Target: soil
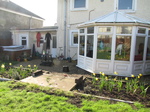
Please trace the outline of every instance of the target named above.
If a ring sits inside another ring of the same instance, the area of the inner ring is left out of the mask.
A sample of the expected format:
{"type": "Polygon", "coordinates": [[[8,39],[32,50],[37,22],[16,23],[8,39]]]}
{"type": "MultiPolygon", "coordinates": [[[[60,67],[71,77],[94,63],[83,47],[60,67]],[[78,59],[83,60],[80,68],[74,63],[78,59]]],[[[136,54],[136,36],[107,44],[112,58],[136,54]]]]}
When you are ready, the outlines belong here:
{"type": "MultiPolygon", "coordinates": [[[[69,62],[66,60],[59,60],[57,59],[53,60],[53,65],[49,66],[41,66],[41,60],[39,59],[33,59],[35,60],[24,62],[20,62],[16,65],[14,66],[19,66],[21,65],[26,66],[30,65],[32,66],[37,65],[39,69],[45,70],[48,71],[53,74],[58,74],[77,75],[84,75],[86,77],[84,83],[83,83],[80,85],[76,86],[75,90],[78,92],[83,93],[89,94],[93,95],[106,97],[119,99],[123,100],[136,102],[136,101],[140,102],[146,106],[144,107],[150,107],[150,88],[149,88],[145,97],[141,96],[139,93],[135,94],[127,92],[122,90],[119,92],[118,93],[117,89],[113,89],[112,93],[106,90],[99,91],[98,86],[93,85],[90,77],[91,77],[91,73],[88,72],[81,69],[77,67],[76,66],[76,61],[69,62]],[[63,66],[68,66],[69,70],[69,72],[64,72],[63,70],[63,66]]],[[[75,97],[70,97],[68,101],[69,102],[73,104],[78,106],[79,108],[81,105],[81,98],[77,93],[75,97]]],[[[150,85],[150,75],[148,76],[142,76],[144,77],[140,80],[147,82],[148,85],[150,85]]],[[[46,93],[49,94],[51,93],[46,93]]]]}

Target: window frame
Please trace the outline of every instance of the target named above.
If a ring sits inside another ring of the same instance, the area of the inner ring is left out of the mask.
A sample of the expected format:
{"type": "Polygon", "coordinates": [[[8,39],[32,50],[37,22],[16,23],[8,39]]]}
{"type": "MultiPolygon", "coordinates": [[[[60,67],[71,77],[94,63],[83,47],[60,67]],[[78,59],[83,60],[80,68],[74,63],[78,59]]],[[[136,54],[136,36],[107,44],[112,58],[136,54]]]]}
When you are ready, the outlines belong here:
{"type": "MultiPolygon", "coordinates": [[[[72,30],[70,31],[70,45],[71,47],[78,47],[78,41],[77,44],[74,43],[74,38],[73,37],[75,37],[73,36],[74,33],[77,33],[78,34],[78,39],[79,39],[79,33],[78,33],[78,30],[72,30]]],[[[79,41],[79,40],[78,40],[79,41]]]]}
{"type": "Polygon", "coordinates": [[[131,13],[136,11],[137,4],[137,0],[132,0],[132,9],[119,9],[119,0],[116,0],[115,6],[116,4],[115,10],[117,10],[125,12],[131,12],[131,13]]]}
{"type": "Polygon", "coordinates": [[[75,11],[84,10],[88,10],[88,0],[85,0],[86,4],[85,2],[85,7],[81,8],[75,8],[74,6],[74,2],[75,4],[74,0],[71,0],[70,7],[71,11],[75,11]]]}

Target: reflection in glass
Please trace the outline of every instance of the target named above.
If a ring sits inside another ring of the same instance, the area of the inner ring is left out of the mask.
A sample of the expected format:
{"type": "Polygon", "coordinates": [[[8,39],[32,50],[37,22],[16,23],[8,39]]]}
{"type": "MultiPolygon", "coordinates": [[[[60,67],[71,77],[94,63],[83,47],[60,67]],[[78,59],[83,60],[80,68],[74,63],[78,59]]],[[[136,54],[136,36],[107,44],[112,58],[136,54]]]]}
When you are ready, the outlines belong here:
{"type": "Polygon", "coordinates": [[[144,28],[139,28],[138,31],[138,33],[145,34],[146,33],[146,29],[144,28]]]}
{"type": "Polygon", "coordinates": [[[87,41],[86,54],[87,52],[86,56],[89,57],[93,58],[93,44],[94,36],[92,35],[88,36],[87,37],[87,41]]]}
{"type": "Polygon", "coordinates": [[[146,56],[146,60],[150,60],[150,36],[148,39],[148,44],[147,51],[146,54],[147,52],[146,56]]]}
{"type": "Polygon", "coordinates": [[[99,29],[99,33],[110,33],[111,31],[111,27],[100,27],[99,29]]]}
{"type": "Polygon", "coordinates": [[[124,26],[119,26],[121,27],[117,27],[117,34],[132,34],[132,27],[124,26]]]}
{"type": "Polygon", "coordinates": [[[135,59],[133,60],[138,61],[142,61],[143,59],[144,47],[145,41],[145,37],[143,37],[137,36],[136,41],[135,55],[135,59]]]}
{"type": "Polygon", "coordinates": [[[80,29],[80,33],[84,33],[84,29],[80,29]]]}
{"type": "Polygon", "coordinates": [[[111,50],[112,40],[112,36],[110,35],[98,35],[97,48],[97,59],[106,59],[110,60],[111,58],[111,50]]]}
{"type": "Polygon", "coordinates": [[[119,60],[128,61],[130,60],[130,54],[131,40],[131,36],[117,36],[116,39],[116,45],[115,56],[115,60],[119,60]]]}
{"type": "Polygon", "coordinates": [[[87,29],[87,33],[90,34],[90,33],[94,33],[94,27],[88,27],[87,29]]]}
{"type": "Polygon", "coordinates": [[[79,55],[83,55],[84,57],[84,53],[85,43],[85,36],[80,36],[80,40],[79,49],[79,55]]]}

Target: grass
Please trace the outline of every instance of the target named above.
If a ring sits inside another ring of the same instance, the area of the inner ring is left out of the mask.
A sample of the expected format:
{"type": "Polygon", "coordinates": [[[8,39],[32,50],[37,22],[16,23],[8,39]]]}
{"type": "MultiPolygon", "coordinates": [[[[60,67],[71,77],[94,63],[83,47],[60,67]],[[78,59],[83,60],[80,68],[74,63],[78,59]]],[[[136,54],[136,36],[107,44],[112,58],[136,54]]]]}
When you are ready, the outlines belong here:
{"type": "Polygon", "coordinates": [[[144,108],[140,103],[136,103],[134,104],[137,108],[136,110],[132,109],[132,107],[128,104],[119,102],[114,104],[110,104],[110,102],[106,100],[107,101],[101,100],[97,100],[89,101],[92,99],[81,96],[82,104],[81,108],[68,102],[69,98],[73,97],[74,95],[73,93],[69,92],[65,92],[60,90],[56,90],[51,88],[38,86],[36,85],[19,82],[10,81],[8,82],[0,82],[0,112],[109,112],[107,111],[114,112],[148,112],[149,109],[148,108],[144,108]],[[53,92],[53,96],[52,94],[53,92]]]}

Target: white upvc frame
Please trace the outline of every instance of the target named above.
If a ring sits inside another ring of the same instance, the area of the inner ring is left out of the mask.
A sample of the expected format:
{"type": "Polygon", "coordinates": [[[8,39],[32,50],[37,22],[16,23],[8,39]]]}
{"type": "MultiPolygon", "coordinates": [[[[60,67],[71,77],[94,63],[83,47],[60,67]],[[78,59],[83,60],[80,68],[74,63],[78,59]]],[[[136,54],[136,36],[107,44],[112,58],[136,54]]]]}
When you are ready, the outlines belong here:
{"type": "Polygon", "coordinates": [[[22,40],[26,40],[26,46],[23,47],[28,48],[29,48],[28,33],[24,33],[26,34],[19,34],[20,42],[19,44],[22,45],[22,40]],[[26,39],[22,39],[22,37],[26,37],[26,39]]]}
{"type": "Polygon", "coordinates": [[[114,6],[114,11],[118,10],[121,11],[130,13],[134,13],[136,11],[137,7],[137,0],[133,0],[132,9],[126,9],[124,10],[118,9],[119,5],[118,7],[119,3],[119,0],[115,0],[114,4],[115,8],[114,6]]]}
{"type": "Polygon", "coordinates": [[[74,0],[70,0],[70,10],[73,11],[88,10],[88,5],[89,1],[87,0],[86,1],[85,7],[83,8],[74,8],[74,0]]]}
{"type": "Polygon", "coordinates": [[[76,45],[73,41],[73,33],[77,33],[78,35],[78,41],[79,39],[79,35],[78,30],[71,30],[70,33],[70,37],[69,35],[70,39],[70,47],[78,47],[78,42],[76,45]]]}

